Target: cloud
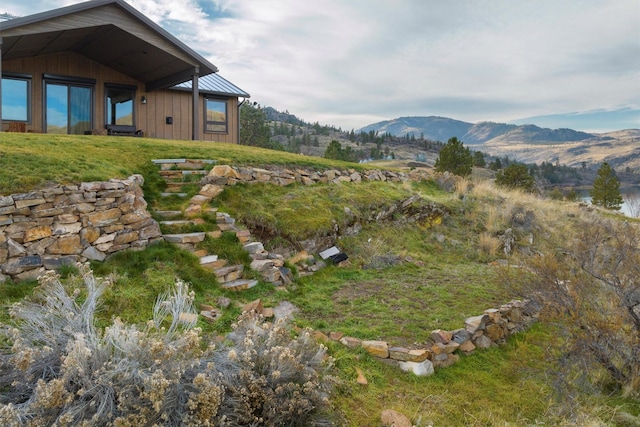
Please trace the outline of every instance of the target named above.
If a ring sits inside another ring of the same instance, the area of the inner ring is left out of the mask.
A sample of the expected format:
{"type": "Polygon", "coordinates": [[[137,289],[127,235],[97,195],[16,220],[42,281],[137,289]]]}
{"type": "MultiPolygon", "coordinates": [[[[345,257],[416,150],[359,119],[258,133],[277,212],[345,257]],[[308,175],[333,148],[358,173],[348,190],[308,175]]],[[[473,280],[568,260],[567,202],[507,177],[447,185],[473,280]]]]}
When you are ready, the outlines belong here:
{"type": "MultiPolygon", "coordinates": [[[[505,121],[528,117],[601,109],[640,108],[640,10],[635,2],[626,0],[584,0],[517,2],[506,0],[445,2],[436,0],[317,0],[312,2],[295,0],[187,0],[178,6],[174,0],[127,0],[136,8],[213,62],[223,76],[250,93],[255,101],[294,113],[305,120],[337,125],[347,129],[360,127],[376,121],[407,115],[442,115],[473,122],[482,120],[505,121]]],[[[38,0],[28,8],[41,10],[67,4],[64,0],[38,0]]],[[[4,0],[6,9],[26,8],[19,0],[4,0]]]]}

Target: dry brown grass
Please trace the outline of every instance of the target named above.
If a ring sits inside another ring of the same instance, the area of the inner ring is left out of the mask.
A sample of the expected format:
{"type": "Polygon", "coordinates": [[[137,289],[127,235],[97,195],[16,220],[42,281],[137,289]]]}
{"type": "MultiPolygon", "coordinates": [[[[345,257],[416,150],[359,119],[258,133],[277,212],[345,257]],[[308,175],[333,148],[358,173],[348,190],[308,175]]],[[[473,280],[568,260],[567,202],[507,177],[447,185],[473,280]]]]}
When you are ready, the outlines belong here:
{"type": "Polygon", "coordinates": [[[487,232],[483,232],[485,233],[481,233],[479,237],[478,248],[480,252],[490,256],[495,256],[498,252],[502,244],[499,238],[492,234],[487,232]]]}

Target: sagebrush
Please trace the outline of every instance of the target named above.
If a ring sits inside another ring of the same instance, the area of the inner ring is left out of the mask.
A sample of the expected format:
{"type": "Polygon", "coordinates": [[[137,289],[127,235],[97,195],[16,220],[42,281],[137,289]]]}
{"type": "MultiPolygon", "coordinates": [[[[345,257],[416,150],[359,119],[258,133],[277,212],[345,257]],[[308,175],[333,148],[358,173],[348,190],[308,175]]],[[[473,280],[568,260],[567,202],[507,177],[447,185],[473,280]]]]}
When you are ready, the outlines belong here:
{"type": "Polygon", "coordinates": [[[254,313],[244,313],[226,340],[218,347],[208,342],[197,326],[192,294],[185,283],[177,281],[175,288],[157,298],[152,319],[144,326],[127,325],[116,318],[108,328],[96,328],[94,318],[101,296],[110,281],[95,277],[87,265],[79,265],[85,289],[68,292],[57,274],[48,273],[40,279],[40,286],[34,300],[14,305],[11,311],[15,323],[3,331],[13,345],[0,355],[0,424],[7,426],[245,426],[313,426],[332,425],[328,400],[333,380],[330,371],[332,365],[325,348],[314,341],[306,329],[294,336],[284,321],[266,323],[254,313]]]}

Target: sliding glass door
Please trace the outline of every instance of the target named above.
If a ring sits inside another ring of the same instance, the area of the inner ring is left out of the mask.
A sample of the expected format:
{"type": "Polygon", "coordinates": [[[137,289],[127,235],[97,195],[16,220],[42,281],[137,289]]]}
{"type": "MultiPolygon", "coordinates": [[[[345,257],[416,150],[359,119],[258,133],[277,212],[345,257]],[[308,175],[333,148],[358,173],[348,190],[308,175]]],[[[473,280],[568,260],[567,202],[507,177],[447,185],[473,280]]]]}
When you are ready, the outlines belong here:
{"type": "Polygon", "coordinates": [[[63,134],[84,134],[92,130],[92,87],[64,82],[46,82],[45,93],[46,91],[46,114],[45,118],[46,124],[46,133],[63,134]]]}

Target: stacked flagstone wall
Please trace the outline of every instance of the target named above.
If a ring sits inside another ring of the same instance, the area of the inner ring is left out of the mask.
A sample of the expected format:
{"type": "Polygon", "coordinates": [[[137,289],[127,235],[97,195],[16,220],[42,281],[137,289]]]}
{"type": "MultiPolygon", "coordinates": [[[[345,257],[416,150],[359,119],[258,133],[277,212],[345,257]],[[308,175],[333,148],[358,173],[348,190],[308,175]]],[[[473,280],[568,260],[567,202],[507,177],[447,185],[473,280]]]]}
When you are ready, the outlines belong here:
{"type": "Polygon", "coordinates": [[[90,260],[104,260],[110,253],[131,248],[143,248],[162,237],[158,223],[149,214],[142,190],[143,177],[137,174],[123,180],[113,179],[107,182],[85,182],[78,185],[58,185],[35,191],[5,196],[0,195],[0,283],[10,278],[20,280],[37,277],[47,270],[56,269],[63,265],[90,260]]]}
{"type": "Polygon", "coordinates": [[[523,330],[537,320],[541,308],[531,300],[514,300],[499,307],[485,310],[483,314],[466,319],[464,327],[450,331],[439,329],[432,331],[423,345],[412,349],[390,345],[387,341],[374,340],[361,340],[357,338],[345,336],[340,333],[332,332],[327,336],[318,332],[317,338],[323,340],[335,340],[350,348],[362,347],[370,354],[376,357],[390,360],[399,364],[400,368],[420,376],[433,374],[435,368],[441,368],[450,366],[458,361],[460,354],[465,355],[471,354],[477,349],[484,349],[497,345],[504,344],[510,335],[523,330]]]}
{"type": "Polygon", "coordinates": [[[413,170],[409,172],[398,172],[377,169],[359,172],[354,169],[347,169],[343,170],[331,169],[323,171],[301,168],[294,169],[278,166],[268,166],[264,168],[250,167],[238,167],[227,165],[216,165],[202,181],[203,184],[232,185],[239,183],[269,183],[284,186],[296,183],[311,185],[319,183],[334,183],[351,182],[358,183],[364,181],[403,182],[410,180],[417,180],[428,179],[432,177],[429,173],[421,170],[413,170]]]}

